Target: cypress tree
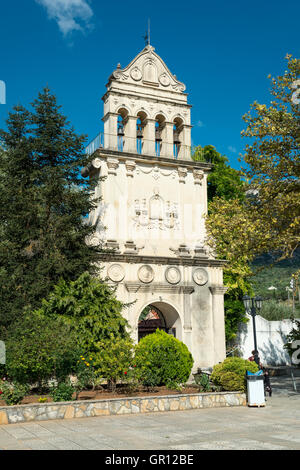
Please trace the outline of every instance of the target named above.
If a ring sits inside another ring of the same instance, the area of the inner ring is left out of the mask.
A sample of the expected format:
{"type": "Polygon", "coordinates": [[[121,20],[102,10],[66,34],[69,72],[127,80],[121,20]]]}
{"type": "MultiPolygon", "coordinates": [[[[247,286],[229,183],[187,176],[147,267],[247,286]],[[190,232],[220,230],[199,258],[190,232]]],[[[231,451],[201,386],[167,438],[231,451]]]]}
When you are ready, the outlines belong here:
{"type": "Polygon", "coordinates": [[[0,207],[0,327],[6,328],[27,309],[39,308],[42,300],[60,279],[73,280],[86,271],[93,273],[99,247],[88,245],[85,240],[95,232],[95,227],[87,224],[86,216],[94,207],[96,201],[91,199],[91,182],[81,179],[80,168],[87,163],[84,147],[85,136],[77,135],[65,116],[61,112],[55,97],[46,87],[32,104],[32,110],[28,111],[21,106],[16,106],[7,118],[7,130],[0,130],[1,147],[0,158],[0,176],[1,200],[0,207]]]}

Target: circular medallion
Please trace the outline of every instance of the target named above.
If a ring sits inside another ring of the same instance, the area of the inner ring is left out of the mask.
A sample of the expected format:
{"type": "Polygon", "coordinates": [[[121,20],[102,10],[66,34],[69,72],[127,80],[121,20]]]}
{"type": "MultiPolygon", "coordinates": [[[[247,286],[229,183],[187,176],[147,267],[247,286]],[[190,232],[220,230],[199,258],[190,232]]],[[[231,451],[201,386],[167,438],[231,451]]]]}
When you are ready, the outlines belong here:
{"type": "Polygon", "coordinates": [[[111,264],[113,265],[109,266],[107,273],[108,273],[108,277],[113,281],[115,282],[119,282],[122,281],[125,276],[125,272],[123,267],[121,265],[117,264],[111,264]]]}
{"type": "Polygon", "coordinates": [[[138,278],[144,283],[151,283],[154,277],[154,272],[151,266],[147,265],[144,265],[140,267],[138,271],[138,278]]]}
{"type": "Polygon", "coordinates": [[[201,285],[205,285],[208,281],[208,274],[206,270],[202,268],[197,268],[193,273],[193,279],[196,284],[201,285]]]}
{"type": "Polygon", "coordinates": [[[171,284],[177,284],[181,279],[181,274],[178,268],[174,267],[170,267],[166,269],[165,273],[165,277],[167,281],[171,284]]]}
{"type": "Polygon", "coordinates": [[[166,74],[168,73],[162,73],[159,77],[159,82],[164,86],[168,86],[170,84],[170,80],[168,75],[166,74]]]}
{"type": "Polygon", "coordinates": [[[142,76],[142,74],[139,68],[137,67],[135,67],[131,70],[130,74],[133,80],[137,81],[141,80],[142,76]]]}

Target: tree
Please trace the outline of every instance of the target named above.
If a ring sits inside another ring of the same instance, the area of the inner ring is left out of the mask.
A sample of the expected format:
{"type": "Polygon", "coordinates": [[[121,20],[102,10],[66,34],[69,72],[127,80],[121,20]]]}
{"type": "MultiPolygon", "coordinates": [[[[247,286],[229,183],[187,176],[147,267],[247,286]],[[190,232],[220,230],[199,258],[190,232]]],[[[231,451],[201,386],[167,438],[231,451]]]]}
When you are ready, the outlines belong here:
{"type": "Polygon", "coordinates": [[[300,235],[299,227],[300,219],[299,175],[300,171],[300,133],[299,106],[293,102],[294,86],[300,70],[300,61],[288,56],[288,70],[284,75],[272,80],[271,93],[273,100],[269,106],[254,103],[251,108],[254,114],[248,113],[243,117],[248,126],[241,134],[248,138],[254,138],[254,144],[247,143],[244,161],[248,166],[244,173],[248,180],[248,186],[245,198],[235,197],[229,200],[218,197],[211,201],[206,225],[208,236],[208,242],[220,258],[224,258],[229,261],[227,272],[239,272],[238,278],[242,292],[246,286],[244,282],[251,274],[249,263],[258,255],[273,252],[279,259],[290,256],[299,245],[300,235]]]}
{"type": "Polygon", "coordinates": [[[31,310],[38,307],[41,301],[61,277],[73,280],[85,271],[93,272],[99,248],[85,243],[96,228],[86,223],[86,216],[95,206],[96,200],[92,201],[90,195],[93,183],[82,179],[80,175],[80,168],[87,163],[83,147],[85,136],[76,134],[57,104],[55,96],[51,94],[47,87],[32,104],[32,112],[17,105],[9,115],[7,121],[7,130],[0,130],[2,149],[0,156],[0,256],[1,260],[0,279],[0,327],[6,328],[27,309],[31,310]]]}
{"type": "Polygon", "coordinates": [[[92,276],[87,272],[81,275],[74,281],[68,281],[61,279],[47,298],[43,300],[42,305],[36,312],[43,317],[56,318],[62,318],[66,324],[71,325],[76,334],[78,345],[85,355],[92,355],[93,360],[99,351],[98,343],[108,341],[121,339],[130,340],[128,321],[120,314],[125,305],[115,297],[113,289],[100,279],[92,276]]]}
{"type": "Polygon", "coordinates": [[[204,161],[212,164],[212,168],[207,178],[208,186],[208,211],[209,215],[207,223],[209,230],[210,242],[219,258],[227,259],[228,263],[224,268],[224,283],[228,288],[224,298],[225,316],[225,326],[226,340],[229,341],[235,337],[240,322],[246,321],[244,308],[241,299],[243,295],[250,289],[249,276],[252,274],[247,257],[241,257],[229,256],[230,252],[226,249],[235,241],[235,231],[231,230],[223,234],[219,232],[219,225],[213,222],[217,219],[219,223],[224,222],[223,217],[223,212],[219,210],[219,206],[233,207],[232,213],[228,214],[230,221],[235,211],[235,204],[242,208],[242,203],[245,199],[246,184],[242,178],[242,173],[230,167],[228,157],[221,155],[211,144],[204,147],[198,146],[194,149],[193,159],[196,161],[204,161]],[[216,244],[211,243],[214,240],[218,240],[216,244]]]}
{"type": "Polygon", "coordinates": [[[291,256],[295,250],[299,246],[300,234],[299,226],[300,222],[300,185],[299,181],[300,171],[300,106],[293,103],[294,86],[300,70],[300,60],[288,57],[288,70],[284,75],[272,80],[271,94],[274,98],[269,107],[255,102],[251,107],[254,114],[248,113],[243,117],[248,126],[241,134],[248,138],[254,138],[254,143],[246,145],[244,160],[248,167],[244,172],[249,181],[248,197],[242,202],[237,198],[229,202],[222,199],[215,199],[210,207],[211,214],[208,220],[207,226],[212,245],[215,239],[219,254],[230,260],[245,258],[249,261],[253,260],[257,255],[270,252],[277,253],[277,259],[291,256]]]}
{"type": "Polygon", "coordinates": [[[300,132],[300,109],[299,102],[295,98],[295,87],[300,74],[300,59],[294,59],[288,54],[288,70],[281,76],[272,79],[271,94],[273,98],[269,106],[255,102],[250,106],[254,114],[248,113],[243,117],[248,127],[241,134],[249,138],[254,138],[254,143],[246,145],[245,162],[250,168],[245,173],[251,181],[251,189],[257,193],[257,213],[262,225],[267,224],[269,236],[268,240],[271,250],[280,252],[281,257],[289,257],[299,245],[300,237],[300,132]]]}
{"type": "Polygon", "coordinates": [[[219,197],[225,200],[236,198],[243,200],[245,196],[245,184],[241,178],[241,172],[230,167],[228,158],[217,151],[214,146],[210,145],[203,146],[205,147],[198,146],[194,148],[192,157],[194,161],[204,161],[212,164],[212,171],[208,174],[207,183],[208,201],[212,201],[215,197],[219,197]]]}
{"type": "Polygon", "coordinates": [[[8,330],[5,340],[7,356],[5,371],[9,378],[23,384],[33,384],[38,383],[40,389],[49,379],[54,378],[60,381],[65,379],[75,368],[80,352],[78,349],[77,340],[75,333],[61,318],[48,318],[31,312],[15,321],[8,330]]]}

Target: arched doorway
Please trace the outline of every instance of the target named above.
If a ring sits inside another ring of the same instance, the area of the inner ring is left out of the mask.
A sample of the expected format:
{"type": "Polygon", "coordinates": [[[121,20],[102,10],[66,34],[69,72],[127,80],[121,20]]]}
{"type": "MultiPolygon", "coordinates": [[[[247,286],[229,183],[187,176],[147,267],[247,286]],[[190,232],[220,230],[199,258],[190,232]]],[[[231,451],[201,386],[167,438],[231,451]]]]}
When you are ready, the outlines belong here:
{"type": "Polygon", "coordinates": [[[163,302],[155,302],[146,306],[142,311],[139,317],[138,324],[138,341],[145,336],[149,334],[154,333],[156,329],[160,329],[176,337],[181,337],[181,324],[179,316],[175,308],[170,305],[163,302]]]}

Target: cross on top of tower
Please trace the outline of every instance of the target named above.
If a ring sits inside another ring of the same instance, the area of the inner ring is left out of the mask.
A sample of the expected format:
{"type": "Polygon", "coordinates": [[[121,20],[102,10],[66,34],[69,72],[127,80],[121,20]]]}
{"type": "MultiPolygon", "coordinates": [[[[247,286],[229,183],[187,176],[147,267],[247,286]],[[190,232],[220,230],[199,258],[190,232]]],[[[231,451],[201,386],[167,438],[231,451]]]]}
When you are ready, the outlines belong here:
{"type": "Polygon", "coordinates": [[[145,34],[145,36],[143,36],[145,42],[145,46],[150,46],[150,19],[148,19],[148,29],[145,34]]]}

